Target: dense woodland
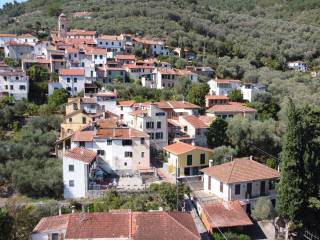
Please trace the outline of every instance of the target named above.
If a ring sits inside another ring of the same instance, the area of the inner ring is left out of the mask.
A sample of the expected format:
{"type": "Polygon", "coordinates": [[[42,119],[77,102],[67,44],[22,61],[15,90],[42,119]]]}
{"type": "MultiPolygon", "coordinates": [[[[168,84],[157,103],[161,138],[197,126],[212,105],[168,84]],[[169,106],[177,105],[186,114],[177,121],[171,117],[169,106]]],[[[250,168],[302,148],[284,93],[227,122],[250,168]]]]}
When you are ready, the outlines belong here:
{"type": "MultiPolygon", "coordinates": [[[[269,92],[258,95],[252,103],[245,103],[258,111],[257,119],[252,121],[237,117],[226,121],[220,120],[213,122],[209,130],[208,145],[215,150],[214,163],[218,164],[234,157],[253,155],[260,161],[274,168],[281,166],[285,176],[279,186],[280,196],[280,206],[276,213],[293,223],[293,227],[300,228],[305,224],[314,227],[309,218],[303,217],[303,212],[307,210],[311,217],[319,222],[319,197],[315,193],[320,182],[319,178],[314,175],[320,165],[316,148],[320,134],[319,125],[319,110],[316,106],[320,104],[318,93],[320,89],[320,78],[311,78],[310,73],[299,73],[287,70],[286,63],[292,60],[304,60],[311,70],[320,70],[320,0],[241,0],[96,0],[72,0],[68,1],[56,0],[30,0],[25,3],[6,4],[0,11],[0,31],[4,33],[32,33],[45,40],[49,39],[49,32],[56,28],[56,18],[62,11],[69,16],[70,27],[95,30],[100,34],[118,34],[122,32],[164,39],[170,48],[179,47],[192,50],[197,53],[197,59],[190,63],[173,57],[164,58],[176,67],[181,68],[187,64],[212,66],[219,78],[230,78],[239,79],[245,82],[258,82],[266,85],[269,92]],[[73,12],[86,11],[91,13],[91,19],[71,17],[73,12]],[[302,141],[298,133],[304,133],[308,141],[302,141]],[[301,181],[313,185],[312,189],[301,185],[301,181]],[[296,158],[289,158],[293,153],[296,158]],[[297,143],[293,147],[289,143],[297,143]],[[287,167],[295,165],[294,169],[287,167]]],[[[15,192],[34,198],[44,197],[60,199],[62,194],[61,162],[51,156],[50,152],[58,134],[63,104],[69,95],[61,90],[48,99],[45,93],[49,73],[34,67],[29,70],[31,88],[29,101],[17,101],[7,98],[0,101],[0,186],[6,188],[5,193],[15,192]]],[[[120,99],[130,98],[137,101],[179,100],[184,99],[204,107],[204,97],[208,91],[205,78],[198,84],[192,84],[185,79],[180,78],[173,89],[165,90],[147,89],[132,81],[126,85],[115,83],[106,87],[112,90],[116,88],[120,99]]],[[[0,209],[0,227],[21,225],[30,229],[39,217],[38,210],[8,205],[6,209],[0,209]],[[19,214],[31,216],[32,221],[18,222],[19,214]]],[[[138,210],[153,209],[147,203],[148,195],[142,195],[127,203],[127,199],[114,193],[106,197],[103,201],[110,201],[118,208],[128,206],[138,210]]],[[[243,100],[233,92],[229,97],[237,101],[243,100]]],[[[25,239],[18,236],[4,236],[4,239],[25,239]]],[[[174,197],[170,188],[165,196],[174,197]]],[[[49,207],[41,216],[51,214],[49,207]]],[[[109,210],[104,206],[96,206],[102,210],[109,210]]],[[[266,217],[257,214],[257,219],[266,217]]],[[[271,217],[270,212],[265,215],[271,217]]],[[[169,202],[168,209],[172,208],[169,202]]]]}

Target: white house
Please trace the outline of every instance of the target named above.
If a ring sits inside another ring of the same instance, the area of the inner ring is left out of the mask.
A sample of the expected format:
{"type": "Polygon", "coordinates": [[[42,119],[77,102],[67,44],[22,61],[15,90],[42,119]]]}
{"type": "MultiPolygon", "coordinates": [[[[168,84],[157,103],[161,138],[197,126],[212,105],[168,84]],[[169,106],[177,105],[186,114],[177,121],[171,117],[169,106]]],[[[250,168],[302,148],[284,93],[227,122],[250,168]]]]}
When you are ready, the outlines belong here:
{"type": "Polygon", "coordinates": [[[6,42],[4,46],[4,51],[5,57],[11,58],[15,60],[16,60],[27,58],[33,58],[34,56],[34,46],[28,43],[23,43],[15,41],[8,41],[10,42],[6,42]]]}
{"type": "Polygon", "coordinates": [[[295,61],[291,62],[287,62],[289,63],[287,65],[289,69],[291,69],[302,72],[307,72],[308,70],[307,66],[306,65],[303,61],[295,61]]]}
{"type": "Polygon", "coordinates": [[[64,194],[64,198],[67,199],[82,198],[87,197],[89,182],[89,177],[90,169],[94,167],[97,153],[94,151],[85,148],[79,147],[75,147],[66,153],[63,158],[63,174],[64,194]]]}
{"type": "Polygon", "coordinates": [[[107,49],[108,52],[122,52],[125,46],[125,39],[123,35],[115,36],[117,35],[104,35],[97,37],[96,42],[98,47],[107,49]]]}
{"type": "Polygon", "coordinates": [[[97,166],[107,172],[111,174],[115,173],[120,175],[128,173],[132,174],[141,169],[150,168],[150,140],[149,135],[145,133],[132,128],[126,128],[112,127],[108,128],[102,128],[93,130],[93,136],[88,138],[82,135],[92,134],[87,131],[80,132],[83,134],[77,134],[72,137],[71,148],[78,147],[83,147],[97,152],[97,166]]]}
{"type": "Polygon", "coordinates": [[[148,134],[150,137],[150,141],[152,146],[157,149],[160,149],[168,144],[168,138],[167,119],[166,112],[157,107],[156,105],[151,103],[152,104],[142,105],[139,109],[129,113],[128,118],[128,124],[129,126],[148,134]]]}
{"type": "Polygon", "coordinates": [[[134,110],[133,105],[134,107],[135,102],[131,100],[127,101],[119,101],[117,105],[118,107],[118,111],[117,115],[119,115],[120,119],[121,120],[122,120],[128,125],[129,123],[128,114],[134,110]]]}
{"type": "Polygon", "coordinates": [[[164,68],[156,68],[153,73],[154,73],[154,79],[155,85],[157,89],[170,88],[174,87],[175,81],[177,77],[177,73],[174,69],[164,68]]]}
{"type": "Polygon", "coordinates": [[[25,72],[19,69],[15,69],[5,64],[1,63],[0,64],[0,95],[6,95],[11,96],[18,100],[23,99],[28,99],[29,87],[29,79],[25,72]]]}
{"type": "Polygon", "coordinates": [[[228,95],[228,92],[234,89],[240,89],[241,85],[241,81],[237,80],[223,79],[213,79],[207,82],[210,88],[210,95],[228,95]]]}
{"type": "Polygon", "coordinates": [[[67,90],[72,96],[76,95],[82,91],[84,92],[85,88],[85,69],[81,68],[73,68],[71,69],[60,69],[59,72],[59,82],[63,88],[67,90]]]}
{"type": "Polygon", "coordinates": [[[188,136],[189,143],[193,145],[205,147],[207,146],[207,141],[208,125],[206,124],[200,119],[196,116],[192,115],[188,115],[184,116],[179,116],[180,131],[188,136]]]}
{"type": "Polygon", "coordinates": [[[17,36],[16,34],[0,34],[0,47],[3,48],[4,48],[6,42],[13,41],[15,41],[17,36]]]}
{"type": "Polygon", "coordinates": [[[253,207],[259,197],[269,197],[274,204],[276,199],[275,182],[280,176],[279,172],[262,164],[255,161],[251,158],[244,158],[234,159],[233,161],[210,167],[200,170],[204,173],[203,182],[204,191],[215,195],[225,201],[240,200],[242,203],[247,205],[247,210],[250,211],[251,207],[253,207]]]}
{"type": "Polygon", "coordinates": [[[94,93],[94,98],[96,98],[96,102],[99,106],[99,108],[103,111],[108,111],[114,114],[118,114],[117,97],[116,93],[114,92],[106,91],[102,91],[95,94],[94,93]]]}

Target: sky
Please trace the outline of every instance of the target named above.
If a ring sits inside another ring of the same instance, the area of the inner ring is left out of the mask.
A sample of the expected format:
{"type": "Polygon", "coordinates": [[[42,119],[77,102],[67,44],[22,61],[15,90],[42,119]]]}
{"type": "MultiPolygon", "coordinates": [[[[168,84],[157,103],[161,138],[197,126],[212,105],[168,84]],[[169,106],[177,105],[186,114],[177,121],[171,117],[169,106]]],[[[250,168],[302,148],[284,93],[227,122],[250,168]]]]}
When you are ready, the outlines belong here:
{"type": "MultiPolygon", "coordinates": [[[[8,2],[13,2],[14,0],[0,0],[0,7],[4,6],[2,5],[8,2]]],[[[22,2],[27,0],[16,0],[18,2],[22,2]]]]}

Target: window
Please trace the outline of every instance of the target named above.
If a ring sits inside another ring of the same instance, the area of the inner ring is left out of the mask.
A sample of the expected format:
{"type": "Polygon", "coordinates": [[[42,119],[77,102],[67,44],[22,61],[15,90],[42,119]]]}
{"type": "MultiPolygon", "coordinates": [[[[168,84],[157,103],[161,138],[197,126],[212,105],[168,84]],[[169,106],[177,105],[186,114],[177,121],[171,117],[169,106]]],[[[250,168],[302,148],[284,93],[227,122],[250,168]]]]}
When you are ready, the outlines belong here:
{"type": "Polygon", "coordinates": [[[205,164],[205,154],[203,153],[204,154],[200,154],[200,164],[205,164]]]}
{"type": "Polygon", "coordinates": [[[71,91],[71,87],[67,87],[66,89],[67,91],[71,91]]]}
{"type": "Polygon", "coordinates": [[[201,135],[201,129],[196,129],[196,135],[201,135]]]}
{"type": "Polygon", "coordinates": [[[5,85],[5,89],[8,90],[8,85],[5,85]]]}
{"type": "Polygon", "coordinates": [[[65,63],[61,62],[61,66],[65,65],[63,64],[65,63]]]}
{"type": "Polygon", "coordinates": [[[51,238],[51,240],[59,240],[59,234],[57,233],[52,233],[51,238]]]}
{"type": "Polygon", "coordinates": [[[100,46],[101,45],[104,43],[100,42],[100,46]]]}
{"type": "Polygon", "coordinates": [[[69,180],[69,187],[74,187],[74,180],[69,180]]]}
{"type": "Polygon", "coordinates": [[[188,131],[188,127],[186,126],[184,126],[184,132],[187,132],[188,131]]]}
{"type": "Polygon", "coordinates": [[[19,80],[19,77],[17,75],[16,80],[19,80]]]}
{"type": "Polygon", "coordinates": [[[82,123],[85,124],[86,124],[86,117],[82,117],[82,123]]]}
{"type": "Polygon", "coordinates": [[[158,116],[165,116],[165,113],[163,112],[159,112],[154,115],[158,116]]]}
{"type": "Polygon", "coordinates": [[[73,103],[73,110],[78,110],[78,107],[76,103],[73,103]]]}
{"type": "Polygon", "coordinates": [[[5,76],[3,77],[6,82],[7,78],[7,77],[5,76]]]}
{"type": "Polygon", "coordinates": [[[223,182],[220,182],[220,192],[223,193],[223,182]]]}
{"type": "Polygon", "coordinates": [[[147,122],[146,124],[146,128],[149,129],[153,129],[154,127],[154,122],[147,122]]]}
{"type": "Polygon", "coordinates": [[[112,145],[112,140],[107,140],[107,145],[112,145]]]}
{"type": "Polygon", "coordinates": [[[125,152],[124,155],[126,158],[130,157],[131,159],[132,155],[132,152],[125,152]]]}
{"type": "Polygon", "coordinates": [[[74,78],[74,83],[77,83],[77,78],[74,78]]]}
{"type": "Polygon", "coordinates": [[[124,162],[124,166],[127,166],[127,162],[124,162]]]}
{"type": "Polygon", "coordinates": [[[269,190],[274,190],[275,188],[275,182],[272,180],[270,180],[269,183],[269,190]]]}
{"type": "Polygon", "coordinates": [[[69,172],[74,172],[74,166],[75,165],[71,164],[69,166],[69,172]]]}
{"type": "Polygon", "coordinates": [[[94,58],[97,59],[97,55],[94,55],[94,58]]]}
{"type": "Polygon", "coordinates": [[[123,106],[120,107],[121,111],[123,111],[123,106]]]}
{"type": "Polygon", "coordinates": [[[20,85],[19,88],[21,90],[25,90],[26,89],[25,85],[20,85]]]}
{"type": "Polygon", "coordinates": [[[132,144],[132,140],[122,140],[122,145],[125,146],[131,146],[132,144]]]}
{"type": "Polygon", "coordinates": [[[85,142],[84,141],[80,141],[79,144],[80,147],[85,147],[85,142]]]}
{"type": "Polygon", "coordinates": [[[155,136],[156,139],[163,139],[163,133],[161,132],[157,132],[155,136]]]}
{"type": "Polygon", "coordinates": [[[104,156],[105,155],[105,151],[103,150],[97,150],[97,154],[101,156],[104,156]]]}
{"type": "Polygon", "coordinates": [[[154,140],[154,133],[148,133],[148,134],[152,140],[153,138],[154,140]]]}
{"type": "Polygon", "coordinates": [[[124,118],[124,114],[120,114],[120,119],[123,119],[124,118]]]}
{"type": "Polygon", "coordinates": [[[188,166],[192,165],[192,155],[187,155],[187,164],[188,166]]]}
{"type": "Polygon", "coordinates": [[[73,122],[72,121],[72,118],[69,118],[69,123],[73,122]]]}
{"type": "Polygon", "coordinates": [[[161,128],[161,122],[159,120],[157,123],[157,128],[161,128]]]}
{"type": "Polygon", "coordinates": [[[101,58],[99,59],[103,59],[103,55],[98,56],[101,58]]]}
{"type": "Polygon", "coordinates": [[[141,138],[140,141],[141,144],[145,144],[145,139],[143,138],[141,138]]]}
{"type": "Polygon", "coordinates": [[[238,195],[240,194],[241,190],[241,185],[240,184],[236,184],[235,187],[235,194],[238,195]]]}
{"type": "Polygon", "coordinates": [[[13,90],[13,85],[10,85],[10,90],[13,90]]]}
{"type": "Polygon", "coordinates": [[[144,158],[144,152],[141,152],[141,158],[144,158]]]}

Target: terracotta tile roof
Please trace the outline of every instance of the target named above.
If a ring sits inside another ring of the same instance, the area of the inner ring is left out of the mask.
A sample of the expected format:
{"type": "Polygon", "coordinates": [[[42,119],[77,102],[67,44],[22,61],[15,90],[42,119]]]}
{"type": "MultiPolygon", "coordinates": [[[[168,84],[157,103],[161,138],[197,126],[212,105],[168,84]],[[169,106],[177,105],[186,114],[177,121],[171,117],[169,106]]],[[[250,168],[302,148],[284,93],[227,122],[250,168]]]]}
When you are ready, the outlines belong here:
{"type": "Polygon", "coordinates": [[[158,70],[156,71],[162,74],[167,74],[176,75],[177,73],[174,69],[166,68],[159,68],[155,69],[158,70]]]}
{"type": "Polygon", "coordinates": [[[209,127],[215,118],[215,117],[208,116],[202,115],[203,116],[199,116],[199,119],[205,124],[209,127]]]}
{"type": "Polygon", "coordinates": [[[146,110],[140,109],[129,113],[130,115],[135,116],[146,114],[148,111],[146,110]]]}
{"type": "Polygon", "coordinates": [[[42,218],[33,230],[32,233],[45,232],[50,232],[55,230],[59,230],[66,229],[68,224],[69,216],[71,215],[67,214],[64,214],[66,215],[61,215],[53,216],[42,218]]]}
{"type": "Polygon", "coordinates": [[[154,104],[158,106],[159,108],[166,109],[200,109],[200,106],[198,106],[189,102],[185,101],[162,101],[160,102],[155,102],[154,104]]]}
{"type": "Polygon", "coordinates": [[[143,65],[128,64],[124,64],[123,66],[124,68],[133,69],[151,69],[155,68],[153,66],[143,65]]]}
{"type": "Polygon", "coordinates": [[[207,94],[206,99],[211,100],[228,100],[230,99],[226,96],[222,95],[208,95],[207,94]]]}
{"type": "Polygon", "coordinates": [[[184,69],[175,69],[178,75],[183,76],[197,75],[198,74],[194,73],[191,71],[184,69]]]}
{"type": "Polygon", "coordinates": [[[120,211],[88,213],[74,213],[66,215],[56,216],[42,219],[33,231],[33,233],[50,231],[50,229],[57,230],[65,230],[66,232],[64,239],[110,239],[117,238],[139,240],[147,240],[151,239],[164,240],[201,240],[200,235],[197,230],[196,226],[190,213],[182,212],[132,212],[129,210],[120,210],[120,211]]]}
{"type": "Polygon", "coordinates": [[[99,39],[103,40],[114,41],[118,41],[122,40],[121,36],[113,35],[103,35],[101,36],[100,36],[96,39],[100,40],[99,39]]]}
{"type": "Polygon", "coordinates": [[[118,122],[117,118],[110,118],[106,119],[103,119],[97,120],[97,125],[98,125],[100,129],[107,128],[116,128],[117,126],[117,120],[118,122]]]}
{"type": "Polygon", "coordinates": [[[134,105],[135,103],[135,101],[130,100],[128,101],[119,101],[118,104],[120,106],[126,106],[130,107],[134,105]]]}
{"type": "Polygon", "coordinates": [[[133,233],[132,231],[133,239],[142,240],[156,239],[159,240],[199,240],[201,239],[191,215],[189,213],[181,212],[135,212],[132,219],[133,233]]]}
{"type": "Polygon", "coordinates": [[[126,70],[120,67],[106,67],[105,70],[108,71],[108,70],[111,71],[124,71],[126,70]]]}
{"type": "Polygon", "coordinates": [[[138,38],[133,38],[133,41],[138,42],[143,44],[152,45],[163,44],[163,41],[150,39],[138,38]]]}
{"type": "Polygon", "coordinates": [[[241,81],[240,80],[226,79],[214,79],[213,81],[217,82],[218,84],[221,83],[241,83],[241,81]]]}
{"type": "Polygon", "coordinates": [[[142,137],[145,138],[149,138],[149,135],[141,131],[131,128],[110,128],[108,129],[99,129],[96,134],[96,137],[99,138],[104,138],[123,139],[127,139],[138,138],[142,137]]]}
{"type": "Polygon", "coordinates": [[[203,208],[204,212],[207,216],[210,224],[212,228],[217,228],[217,227],[221,228],[232,227],[252,225],[253,224],[249,217],[248,216],[239,202],[240,201],[231,201],[229,202],[225,202],[213,204],[204,205],[203,208]]]}
{"type": "Polygon", "coordinates": [[[176,127],[180,127],[180,124],[178,120],[176,119],[168,119],[168,121],[167,119],[168,123],[176,127]]]}
{"type": "Polygon", "coordinates": [[[115,59],[120,60],[136,60],[136,59],[135,55],[117,55],[116,54],[115,59]]]}
{"type": "Polygon", "coordinates": [[[197,117],[193,115],[189,115],[187,116],[181,116],[181,118],[182,118],[186,121],[192,126],[195,128],[208,128],[207,124],[206,124],[201,120],[197,117]]]}
{"type": "Polygon", "coordinates": [[[79,69],[59,69],[59,75],[68,76],[84,76],[85,74],[85,70],[81,68],[77,68],[79,69]]]}
{"type": "Polygon", "coordinates": [[[94,133],[94,131],[76,131],[73,136],[72,139],[72,141],[93,141],[94,133]]]}
{"type": "Polygon", "coordinates": [[[68,53],[77,53],[80,51],[76,48],[70,47],[68,48],[67,48],[64,50],[68,53]]]}
{"type": "Polygon", "coordinates": [[[18,35],[14,34],[1,33],[0,36],[1,37],[15,37],[18,35]]]}
{"type": "Polygon", "coordinates": [[[33,36],[34,35],[28,34],[21,34],[23,35],[18,35],[17,38],[37,38],[33,36]]]}
{"type": "Polygon", "coordinates": [[[213,106],[208,109],[207,110],[208,113],[218,114],[221,113],[255,113],[256,111],[255,109],[248,107],[241,103],[234,102],[230,102],[227,104],[218,104],[213,106]]]}
{"type": "Polygon", "coordinates": [[[68,33],[67,31],[67,35],[72,36],[94,36],[96,33],[96,31],[89,31],[78,29],[71,29],[68,33]]]}
{"type": "Polygon", "coordinates": [[[97,96],[106,96],[113,97],[117,97],[117,94],[114,92],[108,91],[104,91],[106,92],[99,92],[94,95],[97,96]]]}
{"type": "Polygon", "coordinates": [[[96,43],[94,39],[90,38],[68,38],[64,40],[66,44],[71,44],[77,46],[84,44],[87,45],[87,44],[90,45],[96,45],[96,43]]]}
{"type": "Polygon", "coordinates": [[[176,155],[178,155],[189,152],[194,150],[198,150],[205,151],[213,152],[213,150],[208,148],[196,146],[182,142],[176,142],[176,143],[169,145],[165,146],[163,149],[167,151],[176,155]]]}
{"type": "Polygon", "coordinates": [[[9,40],[11,41],[8,41],[4,44],[8,45],[15,46],[26,46],[31,47],[33,46],[28,43],[21,43],[13,40],[9,40]]]}
{"type": "Polygon", "coordinates": [[[70,158],[81,161],[82,162],[87,163],[91,163],[96,157],[97,153],[91,150],[85,148],[77,147],[75,148],[74,148],[65,153],[65,155],[63,156],[70,158]]]}
{"type": "Polygon", "coordinates": [[[113,212],[111,213],[75,213],[70,216],[67,230],[66,232],[65,239],[93,239],[106,238],[110,239],[115,238],[129,238],[130,234],[130,212],[113,212]]]}
{"type": "Polygon", "coordinates": [[[267,166],[257,162],[248,158],[240,158],[232,161],[211,167],[205,168],[201,170],[204,173],[223,182],[227,184],[244,182],[261,180],[274,179],[280,177],[280,173],[277,171],[267,166]]]}
{"type": "Polygon", "coordinates": [[[87,53],[85,54],[96,55],[107,55],[107,50],[104,48],[87,48],[85,52],[87,53]]]}

